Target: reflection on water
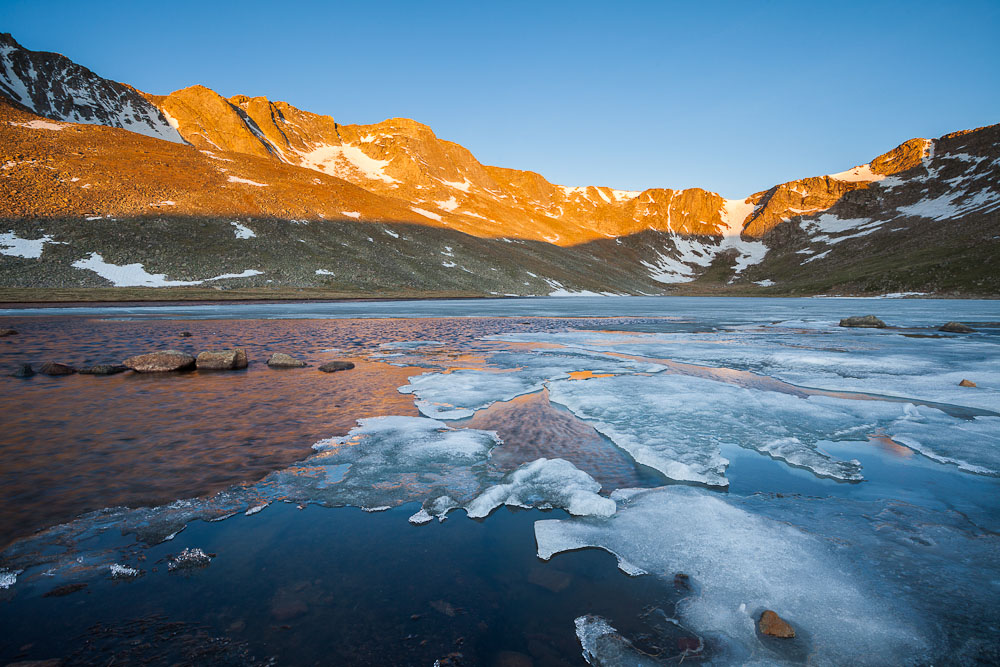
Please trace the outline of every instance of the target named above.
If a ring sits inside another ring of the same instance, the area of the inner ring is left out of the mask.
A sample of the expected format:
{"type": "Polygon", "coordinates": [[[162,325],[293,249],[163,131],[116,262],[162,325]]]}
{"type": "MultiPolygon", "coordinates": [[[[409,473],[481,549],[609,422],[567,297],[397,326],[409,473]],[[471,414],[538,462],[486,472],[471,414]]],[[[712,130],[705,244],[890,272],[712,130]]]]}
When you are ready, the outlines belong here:
{"type": "MultiPolygon", "coordinates": [[[[19,536],[103,507],[155,505],[222,490],[234,483],[254,480],[306,457],[313,442],[347,433],[359,418],[386,415],[417,416],[412,396],[399,394],[396,389],[427,368],[403,367],[363,360],[371,353],[388,363],[392,342],[441,341],[440,345],[421,354],[437,368],[482,367],[483,356],[467,351],[480,337],[493,334],[566,328],[567,321],[542,319],[224,320],[169,321],[108,321],[61,317],[37,317],[8,322],[21,334],[0,339],[0,368],[52,360],[79,367],[119,361],[143,351],[172,348],[190,353],[239,346],[246,348],[252,365],[245,371],[174,374],[13,378],[0,376],[4,428],[0,438],[3,462],[0,472],[0,550],[19,536]],[[264,363],[271,353],[286,352],[312,365],[304,369],[269,369],[264,363]],[[332,359],[353,359],[355,370],[325,375],[314,367],[332,359]]],[[[574,320],[574,326],[589,326],[587,320],[574,320]]]]}
{"type": "MultiPolygon", "coordinates": [[[[561,512],[499,510],[484,523],[456,516],[443,523],[416,529],[405,523],[414,506],[369,515],[356,509],[306,508],[279,503],[252,517],[239,517],[218,524],[194,523],[174,540],[149,549],[139,565],[146,573],[133,581],[98,580],[68,597],[43,597],[54,584],[26,584],[16,591],[17,614],[11,604],[0,604],[0,662],[63,657],[73,664],[261,664],[274,657],[280,665],[431,665],[439,658],[453,665],[582,665],[572,621],[583,608],[604,615],[633,636],[649,631],[639,613],[651,608],[670,615],[679,593],[648,579],[633,579],[619,572],[611,555],[594,551],[561,555],[546,563],[535,558],[533,524],[538,519],[566,516],[561,512]],[[189,546],[217,554],[209,566],[181,574],[167,572],[162,559],[189,546]]],[[[678,628],[669,644],[656,647],[666,658],[698,641],[678,628]]]]}
{"type": "Polygon", "coordinates": [[[477,412],[473,417],[455,423],[468,428],[496,431],[505,444],[493,451],[493,462],[504,470],[512,470],[525,461],[531,461],[541,457],[566,459],[601,483],[604,491],[609,492],[615,489],[648,486],[662,483],[666,480],[655,471],[638,465],[624,452],[586,423],[565,409],[550,403],[547,389],[496,404],[477,412]]]}
{"type": "MultiPolygon", "coordinates": [[[[726,662],[719,634],[700,637],[669,620],[680,598],[699,595],[700,573],[679,564],[637,579],[622,575],[610,554],[593,550],[565,553],[545,563],[536,558],[533,524],[537,519],[567,517],[564,512],[498,510],[481,522],[454,510],[447,521],[416,528],[406,522],[417,506],[330,509],[314,505],[354,484],[400,493],[394,504],[425,497],[446,471],[425,466],[362,477],[362,461],[336,458],[337,448],[310,457],[313,442],[347,433],[359,418],[384,415],[417,416],[412,396],[396,391],[417,373],[477,369],[488,384],[515,370],[497,361],[500,350],[559,349],[560,345],[483,340],[498,334],[579,329],[714,330],[706,319],[517,319],[161,320],[112,321],[37,316],[0,323],[22,334],[0,340],[0,365],[56,360],[79,366],[108,362],[153,349],[204,350],[244,346],[253,362],[247,371],[150,376],[0,378],[4,425],[0,438],[0,552],[9,540],[101,507],[150,505],[202,495],[152,510],[95,512],[83,520],[43,533],[32,564],[17,564],[16,585],[0,590],[0,663],[61,657],[68,664],[333,664],[582,665],[573,619],[585,613],[605,617],[642,652],[671,664],[702,656],[726,662]],[[204,568],[167,572],[169,559],[188,547],[214,555],[204,568]],[[262,363],[271,352],[287,352],[312,364],[306,369],[273,371],[262,363]],[[356,369],[331,375],[317,372],[316,365],[332,359],[352,359],[356,369]],[[142,572],[137,578],[112,580],[109,563],[121,563],[142,572]]],[[[859,459],[867,477],[863,484],[839,484],[733,443],[723,443],[730,497],[766,506],[769,499],[877,500],[889,498],[966,520],[995,535],[997,477],[961,474],[875,432],[866,441],[822,441],[819,447],[838,459],[859,459]]],[[[489,481],[539,457],[566,459],[602,484],[603,491],[669,483],[661,474],[637,464],[609,440],[533,386],[533,393],[498,402],[448,426],[495,431],[503,441],[484,465],[489,481]]],[[[811,390],[755,373],[612,353],[617,357],[662,363],[665,375],[686,375],[793,396],[822,395],[871,401],[877,396],[811,390]]],[[[899,544],[899,550],[940,549],[942,578],[954,571],[948,543],[923,539],[899,544]]],[[[595,387],[610,373],[586,371],[587,363],[566,372],[573,388],[595,387]]],[[[892,305],[917,321],[938,310],[892,305]]],[[[798,653],[783,656],[801,662],[808,654],[808,631],[798,653]]],[[[959,600],[967,580],[957,577],[952,589],[959,600]]],[[[962,641],[971,631],[963,624],[953,633],[962,641]]],[[[582,518],[573,524],[599,526],[600,519],[582,518]]],[[[697,543],[700,526],[682,536],[697,543]]],[[[353,438],[340,446],[346,451],[362,442],[353,438]]],[[[532,363],[509,356],[510,365],[532,363]]],[[[913,534],[934,534],[920,525],[913,534]]]]}

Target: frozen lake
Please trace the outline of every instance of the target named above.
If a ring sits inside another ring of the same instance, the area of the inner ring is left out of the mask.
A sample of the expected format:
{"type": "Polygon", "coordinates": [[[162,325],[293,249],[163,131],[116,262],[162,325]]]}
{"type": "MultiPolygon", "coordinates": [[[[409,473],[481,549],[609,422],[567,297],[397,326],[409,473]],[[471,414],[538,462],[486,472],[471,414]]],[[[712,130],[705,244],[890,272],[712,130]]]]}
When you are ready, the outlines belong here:
{"type": "Polygon", "coordinates": [[[666,664],[695,658],[713,664],[974,664],[1000,661],[1000,302],[967,300],[570,297],[529,299],[45,308],[0,310],[0,325],[20,332],[0,340],[3,365],[59,361],[80,367],[155,349],[203,350],[245,346],[253,363],[245,372],[1,378],[4,421],[0,480],[0,661],[58,658],[85,665],[121,661],[309,664],[350,663],[471,665],[666,664]],[[791,640],[765,636],[756,625],[763,610],[774,610],[797,631],[791,640]],[[261,363],[272,351],[294,354],[312,367],[278,372],[261,363]],[[871,314],[886,321],[884,329],[839,328],[842,317],[871,314]],[[350,358],[356,369],[331,375],[316,373],[316,364],[350,358]],[[937,331],[948,320],[975,328],[965,335],[937,331]]]}

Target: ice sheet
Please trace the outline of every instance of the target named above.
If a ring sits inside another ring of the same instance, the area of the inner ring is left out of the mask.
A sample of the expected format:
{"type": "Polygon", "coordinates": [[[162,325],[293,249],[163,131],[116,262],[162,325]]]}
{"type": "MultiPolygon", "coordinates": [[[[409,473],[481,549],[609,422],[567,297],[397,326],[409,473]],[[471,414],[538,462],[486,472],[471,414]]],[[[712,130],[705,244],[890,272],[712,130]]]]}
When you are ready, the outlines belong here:
{"type": "Polygon", "coordinates": [[[521,395],[541,390],[549,380],[569,377],[569,373],[577,371],[590,371],[596,373],[654,373],[664,369],[661,365],[614,358],[579,350],[569,350],[562,352],[544,350],[534,353],[506,352],[490,355],[487,360],[495,372],[472,370],[460,370],[449,373],[428,373],[412,378],[409,384],[399,388],[400,393],[417,395],[417,408],[426,416],[441,419],[459,419],[471,416],[477,410],[501,401],[506,401],[521,395]]]}
{"type": "Polygon", "coordinates": [[[854,330],[837,327],[837,319],[816,321],[792,321],[725,332],[628,335],[611,332],[568,332],[502,336],[504,340],[563,344],[580,349],[610,351],[716,367],[725,367],[770,376],[799,386],[838,391],[854,391],[985,409],[1000,413],[1000,339],[980,334],[942,335],[935,330],[943,321],[923,330],[854,330]],[[977,382],[976,390],[958,386],[962,378],[977,382]]]}
{"type": "MultiPolygon", "coordinates": [[[[821,441],[837,438],[862,440],[877,416],[857,401],[820,400],[746,388],[721,382],[676,374],[660,374],[653,376],[626,376],[590,379],[584,382],[553,382],[549,384],[550,400],[564,405],[633,456],[637,462],[655,468],[671,479],[726,487],[725,470],[729,461],[720,455],[721,447],[732,443],[808,469],[818,475],[843,480],[855,481],[863,479],[858,461],[843,461],[830,457],[816,447],[821,441]]],[[[893,405],[891,414],[899,414],[903,408],[893,405]]]]}
{"type": "MultiPolygon", "coordinates": [[[[864,561],[857,551],[900,567],[886,549],[879,525],[851,512],[850,525],[837,527],[835,542],[824,537],[825,522],[810,522],[808,531],[787,522],[806,501],[787,500],[776,510],[781,519],[758,515],[718,494],[690,487],[675,486],[617,495],[621,502],[618,513],[605,520],[551,520],[536,522],[537,555],[546,560],[559,552],[591,546],[602,548],[616,555],[626,571],[672,579],[676,573],[686,573],[700,592],[677,605],[680,618],[690,628],[747,657],[746,663],[777,659],[755,633],[755,623],[763,609],[775,610],[812,643],[810,664],[899,664],[926,661],[935,635],[929,632],[924,618],[892,572],[884,572],[864,561]]],[[[966,540],[958,531],[950,534],[950,539],[966,540]]],[[[844,509],[834,506],[831,516],[844,509]]]]}

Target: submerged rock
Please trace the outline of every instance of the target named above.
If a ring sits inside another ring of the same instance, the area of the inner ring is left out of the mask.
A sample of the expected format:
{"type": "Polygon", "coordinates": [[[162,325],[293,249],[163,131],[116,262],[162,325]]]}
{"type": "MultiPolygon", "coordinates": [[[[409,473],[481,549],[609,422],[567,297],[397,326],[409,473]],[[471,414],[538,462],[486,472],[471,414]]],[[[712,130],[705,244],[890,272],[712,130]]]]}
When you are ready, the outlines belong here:
{"type": "Polygon", "coordinates": [[[299,368],[304,367],[308,364],[285,353],[273,353],[266,363],[269,367],[276,368],[299,368]]]}
{"type": "Polygon", "coordinates": [[[30,364],[21,364],[14,372],[10,373],[10,377],[23,378],[33,377],[36,373],[30,364]]]}
{"type": "Polygon", "coordinates": [[[164,372],[188,370],[195,368],[196,361],[194,357],[176,350],[166,350],[129,357],[122,364],[137,372],[143,373],[154,372],[164,372]]]}
{"type": "Polygon", "coordinates": [[[841,327],[874,328],[886,328],[885,322],[873,315],[867,315],[865,316],[857,316],[841,319],[839,325],[841,327]]]}
{"type": "Polygon", "coordinates": [[[941,326],[938,330],[943,332],[954,333],[974,333],[976,330],[962,323],[951,321],[941,326]]]}
{"type": "Polygon", "coordinates": [[[45,362],[38,370],[39,373],[51,376],[61,376],[70,375],[76,373],[76,369],[68,365],[56,362],[45,362]]]}
{"type": "Polygon", "coordinates": [[[221,351],[204,351],[199,354],[196,360],[196,367],[200,370],[236,370],[245,369],[248,365],[248,359],[245,350],[241,348],[221,351]]]}
{"type": "Polygon", "coordinates": [[[16,335],[19,333],[15,329],[4,328],[0,330],[0,337],[4,337],[16,335]]]}
{"type": "Polygon", "coordinates": [[[99,375],[111,375],[123,372],[129,370],[127,366],[116,364],[101,364],[81,369],[78,372],[82,374],[99,375]]]}
{"type": "Polygon", "coordinates": [[[63,597],[87,588],[89,584],[83,583],[70,583],[54,588],[43,594],[43,597],[63,597]]]}
{"type": "Polygon", "coordinates": [[[783,638],[795,638],[795,632],[793,628],[775,612],[770,610],[765,610],[762,614],[759,623],[759,629],[761,633],[766,635],[783,638]]]}
{"type": "Polygon", "coordinates": [[[323,364],[318,369],[323,372],[330,373],[345,370],[353,369],[355,366],[352,362],[337,360],[323,364]]]}
{"type": "Polygon", "coordinates": [[[959,384],[959,386],[964,387],[977,387],[976,383],[967,379],[963,379],[959,384]]]}
{"type": "Polygon", "coordinates": [[[528,655],[520,652],[506,650],[495,654],[490,661],[490,667],[532,667],[534,663],[533,659],[528,655]]]}

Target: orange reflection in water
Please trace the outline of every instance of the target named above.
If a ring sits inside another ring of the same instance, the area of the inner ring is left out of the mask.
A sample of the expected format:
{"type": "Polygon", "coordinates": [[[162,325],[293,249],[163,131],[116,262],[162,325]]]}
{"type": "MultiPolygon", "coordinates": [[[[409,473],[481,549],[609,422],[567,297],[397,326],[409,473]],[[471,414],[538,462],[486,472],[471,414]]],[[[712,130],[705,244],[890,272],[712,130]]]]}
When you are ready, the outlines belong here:
{"type": "Polygon", "coordinates": [[[609,373],[595,373],[591,371],[574,371],[567,374],[570,380],[584,380],[594,378],[612,377],[615,374],[609,373]]]}
{"type": "Polygon", "coordinates": [[[914,456],[913,450],[894,441],[889,436],[882,434],[869,434],[868,437],[869,442],[886,452],[901,458],[910,458],[914,456]]]}
{"type": "Polygon", "coordinates": [[[463,427],[496,431],[504,444],[493,450],[492,462],[503,470],[512,470],[521,464],[541,457],[566,459],[595,478],[606,489],[633,487],[642,484],[633,460],[589,425],[566,410],[554,406],[549,402],[548,391],[544,390],[517,397],[509,401],[497,403],[456,424],[463,427]]]}

